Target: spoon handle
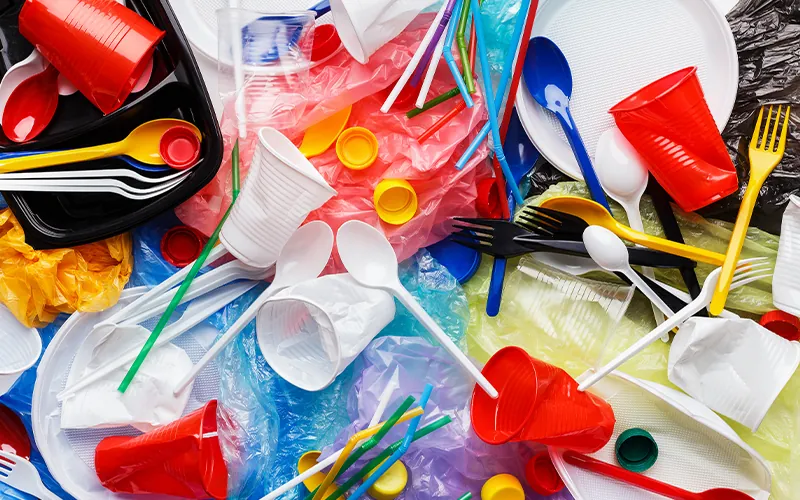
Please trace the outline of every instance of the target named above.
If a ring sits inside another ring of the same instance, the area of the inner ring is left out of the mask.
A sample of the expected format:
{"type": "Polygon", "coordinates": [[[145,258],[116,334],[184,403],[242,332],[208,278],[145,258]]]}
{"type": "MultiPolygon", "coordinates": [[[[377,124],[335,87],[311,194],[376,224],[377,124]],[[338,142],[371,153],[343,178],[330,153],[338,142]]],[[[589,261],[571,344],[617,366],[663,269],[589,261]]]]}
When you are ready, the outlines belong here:
{"type": "Polygon", "coordinates": [[[495,399],[498,397],[498,392],[475,365],[456,345],[447,335],[436,322],[407,290],[402,285],[398,283],[392,290],[397,298],[409,311],[414,317],[420,321],[423,325],[434,337],[450,355],[454,357],[463,368],[470,373],[470,374],[489,396],[495,399]]]}
{"type": "Polygon", "coordinates": [[[665,303],[643,279],[629,267],[624,273],[641,292],[667,317],[674,315],[674,311],[665,303]]]}
{"type": "Polygon", "coordinates": [[[0,173],[7,173],[42,168],[52,166],[81,162],[105,158],[121,154],[118,150],[118,143],[108,144],[77,149],[50,152],[36,155],[32,155],[0,160],[0,173]]]}
{"type": "Polygon", "coordinates": [[[568,106],[561,112],[556,113],[561,121],[569,142],[571,146],[591,195],[592,199],[604,207],[611,214],[611,210],[607,198],[594,169],[592,163],[568,106]]]}
{"type": "Polygon", "coordinates": [[[626,483],[666,497],[675,500],[698,500],[699,495],[641,474],[630,471],[595,459],[572,451],[566,451],[563,455],[564,461],[573,466],[599,474],[604,476],[613,478],[626,483]]]}

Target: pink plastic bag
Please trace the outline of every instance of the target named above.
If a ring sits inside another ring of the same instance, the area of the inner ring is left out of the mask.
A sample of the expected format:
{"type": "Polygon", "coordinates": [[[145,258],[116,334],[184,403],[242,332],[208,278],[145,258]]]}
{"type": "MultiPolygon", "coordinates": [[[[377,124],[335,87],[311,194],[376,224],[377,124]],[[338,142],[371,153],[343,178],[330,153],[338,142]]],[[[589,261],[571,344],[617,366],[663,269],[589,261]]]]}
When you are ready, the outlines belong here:
{"type": "MultiPolygon", "coordinates": [[[[453,216],[475,216],[476,181],[491,175],[490,165],[485,161],[489,151],[485,143],[462,171],[455,170],[455,163],[486,119],[481,95],[477,95],[474,107],[463,112],[422,145],[416,138],[456,104],[458,97],[413,119],[407,119],[399,108],[385,115],[378,110],[383,102],[379,92],[392,84],[400,77],[430,22],[429,16],[420,16],[412,26],[373,56],[367,66],[356,62],[346,51],[342,51],[325,64],[311,70],[309,91],[303,95],[303,112],[296,126],[281,131],[299,145],[304,130],[312,124],[352,104],[353,108],[348,125],[365,127],[376,133],[380,146],[378,160],[365,171],[350,171],[339,162],[334,148],[311,160],[338,195],[308,218],[326,221],[335,230],[347,220],[358,219],[383,229],[401,259],[409,257],[419,249],[442,239],[448,234],[447,220],[453,216]],[[408,180],[417,192],[420,207],[415,217],[401,227],[381,223],[374,209],[373,190],[383,178],[400,178],[408,180]]],[[[183,222],[207,234],[211,233],[230,203],[231,190],[230,152],[238,134],[232,99],[228,99],[222,121],[222,130],[225,138],[226,158],[216,178],[198,194],[175,210],[183,222]]],[[[270,125],[268,116],[254,112],[250,90],[248,96],[248,138],[240,140],[241,171],[243,180],[254,153],[258,129],[270,125]]],[[[445,65],[441,63],[429,95],[433,97],[453,87],[452,77],[445,65]]]]}

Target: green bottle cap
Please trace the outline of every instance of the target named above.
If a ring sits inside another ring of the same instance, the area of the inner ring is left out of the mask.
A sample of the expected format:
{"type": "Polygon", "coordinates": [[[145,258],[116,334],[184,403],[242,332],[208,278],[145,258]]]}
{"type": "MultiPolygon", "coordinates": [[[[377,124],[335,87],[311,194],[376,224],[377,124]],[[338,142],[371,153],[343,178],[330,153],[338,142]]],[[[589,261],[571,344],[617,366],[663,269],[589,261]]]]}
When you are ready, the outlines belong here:
{"type": "Polygon", "coordinates": [[[658,457],[658,447],[656,442],[650,433],[640,428],[633,428],[622,433],[617,440],[615,446],[617,461],[623,468],[636,473],[641,473],[651,468],[655,463],[658,457]]]}

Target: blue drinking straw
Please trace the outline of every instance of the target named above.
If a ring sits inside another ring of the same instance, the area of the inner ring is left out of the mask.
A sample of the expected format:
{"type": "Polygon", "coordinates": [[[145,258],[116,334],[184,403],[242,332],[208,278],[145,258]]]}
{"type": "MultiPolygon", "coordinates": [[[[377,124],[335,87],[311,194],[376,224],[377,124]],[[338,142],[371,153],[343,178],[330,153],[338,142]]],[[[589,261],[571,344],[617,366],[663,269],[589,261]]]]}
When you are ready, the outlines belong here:
{"type": "MultiPolygon", "coordinates": [[[[352,500],[357,500],[366,494],[367,490],[392,466],[407,452],[413,440],[413,437],[421,420],[422,416],[413,418],[410,423],[402,444],[386,461],[361,484],[354,494],[349,497],[352,500]]],[[[419,406],[424,409],[427,404],[433,388],[432,384],[427,384],[424,389],[420,401],[419,406]]]]}
{"type": "MultiPolygon", "coordinates": [[[[503,150],[503,142],[500,135],[497,113],[498,106],[492,96],[494,95],[491,82],[491,70],[489,64],[480,7],[477,0],[471,0],[477,40],[478,51],[480,58],[484,91],[486,106],[488,111],[496,158],[502,168],[504,176],[518,205],[523,206],[524,200],[514,179],[503,150]]],[[[520,11],[515,29],[515,42],[514,46],[518,46],[525,18],[520,11]]],[[[510,68],[513,64],[513,54],[511,55],[512,64],[506,64],[504,71],[506,79],[505,85],[507,86],[510,72],[510,68]]],[[[498,96],[502,105],[503,92],[498,88],[498,96]]]]}
{"type": "MultiPolygon", "coordinates": [[[[502,105],[504,96],[511,80],[515,57],[520,43],[526,19],[530,9],[530,3],[523,0],[517,17],[517,21],[511,38],[512,42],[507,53],[505,63],[497,93],[495,96],[495,107],[498,108],[502,105]]],[[[456,164],[457,170],[462,170],[466,165],[482,143],[487,137],[493,124],[487,123],[472,142],[456,164]]],[[[509,175],[504,169],[504,174],[508,183],[514,185],[513,181],[513,176],[509,181],[509,175]]],[[[516,200],[517,196],[513,190],[518,191],[518,187],[513,187],[512,192],[516,200]]],[[[484,67],[484,60],[481,58],[481,66],[484,67]]],[[[519,57],[525,57],[525,54],[519,54],[519,57]]],[[[522,202],[518,200],[517,203],[522,206],[522,202]]],[[[516,96],[509,96],[508,99],[512,99],[516,96]]],[[[477,42],[481,43],[481,38],[479,37],[477,42]]],[[[480,55],[485,55],[482,50],[480,55]]],[[[489,100],[490,96],[485,98],[489,100]]],[[[493,116],[490,112],[490,118],[493,116]]]]}
{"type": "MultiPolygon", "coordinates": [[[[464,0],[457,3],[449,26],[445,41],[445,46],[444,57],[447,64],[465,103],[469,109],[474,106],[474,102],[467,88],[462,75],[456,63],[452,50],[459,18],[464,4],[467,0],[464,0]]],[[[465,68],[468,67],[469,61],[463,61],[465,68]]]]}

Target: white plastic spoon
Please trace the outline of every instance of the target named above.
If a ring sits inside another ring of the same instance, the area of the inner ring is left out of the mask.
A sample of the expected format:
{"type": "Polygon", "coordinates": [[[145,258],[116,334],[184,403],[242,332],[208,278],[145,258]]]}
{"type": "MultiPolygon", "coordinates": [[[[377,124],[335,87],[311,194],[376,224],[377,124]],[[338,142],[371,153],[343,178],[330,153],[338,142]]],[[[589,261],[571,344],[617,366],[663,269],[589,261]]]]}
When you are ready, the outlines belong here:
{"type": "Polygon", "coordinates": [[[627,248],[620,238],[606,228],[599,226],[590,226],[583,232],[583,240],[587,250],[592,259],[605,270],[612,272],[621,272],[638,288],[642,291],[649,300],[659,308],[661,312],[668,317],[675,314],[648,285],[634,272],[629,263],[629,257],[627,248]]]}
{"type": "Polygon", "coordinates": [[[398,260],[393,248],[383,234],[373,227],[361,221],[351,220],[342,225],[337,234],[337,244],[340,257],[345,267],[352,277],[363,286],[384,290],[394,295],[423,325],[458,363],[471,375],[490,397],[495,399],[499,396],[497,391],[480,371],[446,334],[435,321],[403,286],[398,277],[398,260]]]}
{"type": "MultiPolygon", "coordinates": [[[[641,199],[648,185],[649,175],[645,162],[617,127],[606,131],[600,136],[595,156],[595,170],[601,184],[607,195],[623,207],[627,215],[630,228],[644,233],[644,228],[640,210],[641,199]]],[[[665,319],[654,303],[653,310],[657,324],[661,324],[665,319]]],[[[643,268],[643,274],[652,280],[655,276],[653,270],[649,268],[643,268]]]]}
{"type": "Polygon", "coordinates": [[[277,261],[275,278],[269,288],[265,290],[219,340],[215,345],[211,347],[193,368],[176,387],[174,391],[176,395],[186,389],[203,369],[255,318],[259,310],[268,299],[283,289],[305,281],[317,278],[326,266],[332,253],[334,237],[332,229],[325,222],[313,221],[299,228],[288,241],[281,251],[277,261]]]}

